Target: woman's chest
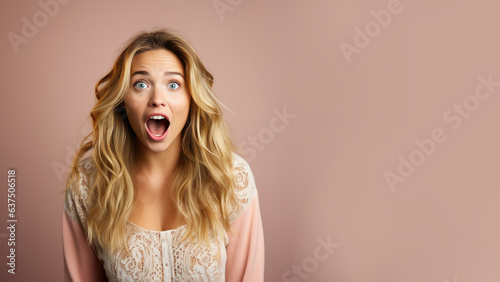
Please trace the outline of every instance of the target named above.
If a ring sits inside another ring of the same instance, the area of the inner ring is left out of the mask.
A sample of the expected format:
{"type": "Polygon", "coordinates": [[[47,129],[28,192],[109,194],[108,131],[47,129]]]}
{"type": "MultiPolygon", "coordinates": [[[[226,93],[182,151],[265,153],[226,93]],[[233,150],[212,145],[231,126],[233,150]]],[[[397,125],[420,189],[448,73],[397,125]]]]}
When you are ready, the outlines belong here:
{"type": "Polygon", "coordinates": [[[186,224],[186,220],[181,215],[174,201],[172,196],[167,193],[157,193],[143,189],[144,190],[139,190],[134,201],[129,219],[133,223],[147,230],[161,231],[168,230],[173,230],[178,228],[181,226],[186,224]]]}
{"type": "Polygon", "coordinates": [[[222,239],[210,241],[210,248],[204,245],[198,246],[189,240],[180,241],[184,227],[169,231],[157,232],[144,230],[130,223],[128,230],[130,236],[128,242],[130,253],[123,251],[114,256],[108,256],[100,252],[99,256],[103,260],[103,264],[110,281],[224,281],[226,258],[225,243],[227,239],[227,234],[222,239]]]}

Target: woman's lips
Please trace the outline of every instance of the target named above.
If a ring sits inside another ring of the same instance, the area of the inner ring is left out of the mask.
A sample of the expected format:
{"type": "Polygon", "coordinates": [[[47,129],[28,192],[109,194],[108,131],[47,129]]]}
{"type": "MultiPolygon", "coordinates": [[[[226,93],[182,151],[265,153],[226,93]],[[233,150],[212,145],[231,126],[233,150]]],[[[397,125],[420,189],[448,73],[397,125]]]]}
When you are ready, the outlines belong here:
{"type": "Polygon", "coordinates": [[[148,118],[145,124],[146,126],[147,131],[151,139],[155,140],[156,141],[160,141],[164,139],[168,133],[168,129],[170,124],[168,117],[162,114],[156,114],[156,113],[148,116],[148,118]]]}

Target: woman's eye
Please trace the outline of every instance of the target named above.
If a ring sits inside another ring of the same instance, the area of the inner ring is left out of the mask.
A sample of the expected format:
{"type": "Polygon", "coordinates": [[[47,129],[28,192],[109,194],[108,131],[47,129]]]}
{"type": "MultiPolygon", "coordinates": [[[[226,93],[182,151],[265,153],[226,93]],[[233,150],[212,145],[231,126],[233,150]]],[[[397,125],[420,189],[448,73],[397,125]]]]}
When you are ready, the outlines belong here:
{"type": "Polygon", "coordinates": [[[140,89],[145,89],[147,88],[147,84],[145,82],[139,81],[140,82],[136,82],[134,85],[135,88],[140,89]]]}
{"type": "Polygon", "coordinates": [[[170,83],[166,86],[170,89],[174,90],[180,87],[180,85],[176,82],[172,82],[170,83]]]}

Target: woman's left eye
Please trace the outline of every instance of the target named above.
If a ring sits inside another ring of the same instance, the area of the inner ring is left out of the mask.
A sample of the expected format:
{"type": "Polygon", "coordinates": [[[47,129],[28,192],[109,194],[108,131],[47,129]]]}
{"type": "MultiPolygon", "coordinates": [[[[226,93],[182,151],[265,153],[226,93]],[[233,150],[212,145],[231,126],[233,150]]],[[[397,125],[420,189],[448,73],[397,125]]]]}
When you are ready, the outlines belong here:
{"type": "Polygon", "coordinates": [[[176,82],[172,82],[170,83],[166,86],[170,89],[174,90],[179,88],[181,86],[176,82]]]}

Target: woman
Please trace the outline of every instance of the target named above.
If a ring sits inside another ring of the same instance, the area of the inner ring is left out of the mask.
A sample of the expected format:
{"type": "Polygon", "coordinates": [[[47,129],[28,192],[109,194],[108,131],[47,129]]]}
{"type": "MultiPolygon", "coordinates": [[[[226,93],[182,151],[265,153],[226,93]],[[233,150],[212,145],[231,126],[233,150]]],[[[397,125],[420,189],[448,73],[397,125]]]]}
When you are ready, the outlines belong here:
{"type": "Polygon", "coordinates": [[[212,90],[213,77],[205,68],[193,48],[179,37],[164,30],[142,33],[131,39],[117,59],[112,70],[96,84],[97,101],[91,113],[93,130],[84,140],[76,155],[68,181],[62,219],[65,272],[67,280],[82,281],[263,281],[264,259],[264,240],[258,198],[254,179],[248,163],[235,153],[224,124],[220,108],[212,90]]]}

